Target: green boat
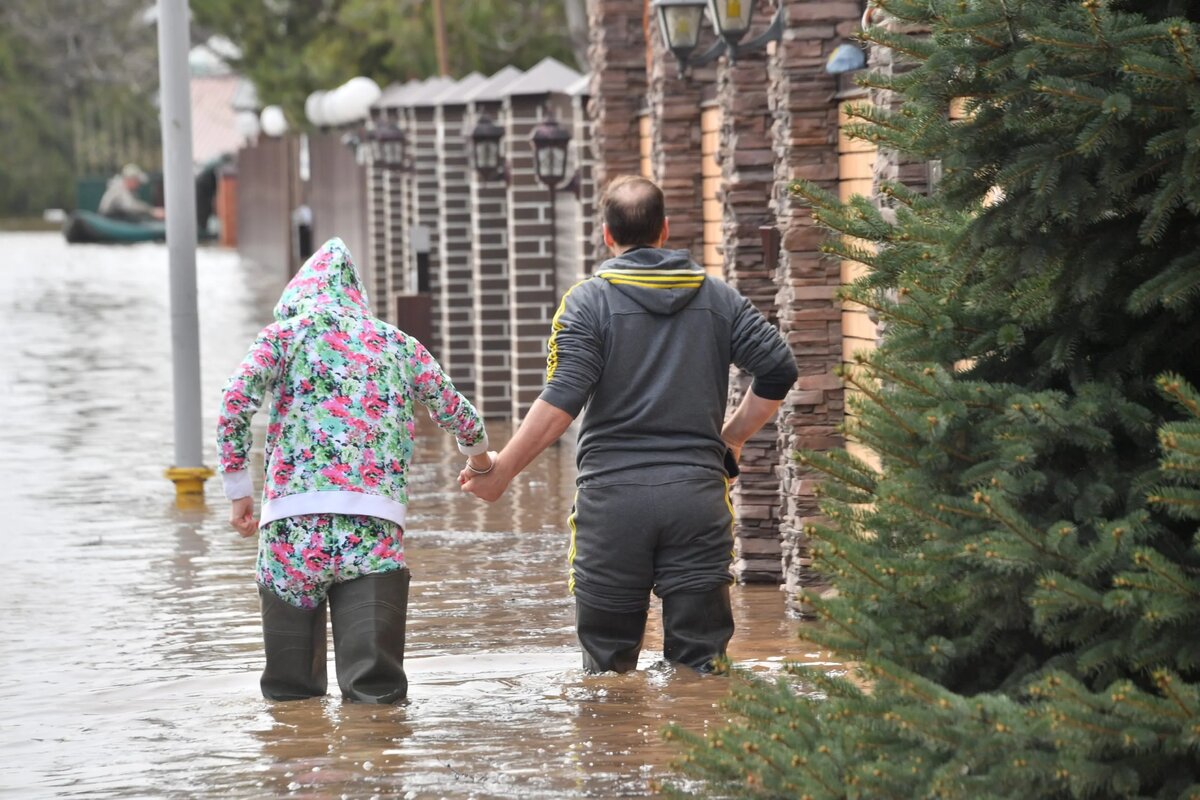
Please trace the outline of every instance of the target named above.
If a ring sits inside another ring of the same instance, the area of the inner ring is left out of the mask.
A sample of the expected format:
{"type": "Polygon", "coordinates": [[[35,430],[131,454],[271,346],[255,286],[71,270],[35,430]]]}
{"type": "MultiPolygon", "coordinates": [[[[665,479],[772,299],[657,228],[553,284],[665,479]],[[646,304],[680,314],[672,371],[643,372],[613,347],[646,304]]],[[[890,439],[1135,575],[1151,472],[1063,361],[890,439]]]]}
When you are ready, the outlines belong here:
{"type": "Polygon", "coordinates": [[[150,220],[142,222],[133,222],[111,218],[91,211],[77,210],[69,215],[64,223],[63,232],[68,243],[131,243],[153,241],[165,241],[166,237],[165,223],[158,220],[150,220]]]}

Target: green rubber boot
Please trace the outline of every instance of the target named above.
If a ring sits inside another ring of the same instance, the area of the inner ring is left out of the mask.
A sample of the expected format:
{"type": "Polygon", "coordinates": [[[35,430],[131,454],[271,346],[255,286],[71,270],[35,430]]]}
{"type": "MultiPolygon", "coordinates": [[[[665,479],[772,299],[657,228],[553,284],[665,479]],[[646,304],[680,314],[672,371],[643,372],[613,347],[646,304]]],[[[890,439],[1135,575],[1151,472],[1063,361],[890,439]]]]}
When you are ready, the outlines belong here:
{"type": "Polygon", "coordinates": [[[270,590],[259,586],[266,665],[260,680],[262,695],[269,700],[296,700],[325,695],[327,690],[326,643],[326,603],[312,610],[298,608],[279,598],[270,590]]]}
{"type": "Polygon", "coordinates": [[[596,673],[608,671],[623,673],[635,669],[644,638],[647,611],[629,612],[610,612],[592,608],[581,603],[576,599],[576,632],[582,649],[583,667],[586,671],[596,673]]]}
{"type": "Polygon", "coordinates": [[[725,658],[727,645],[735,632],[728,586],[721,586],[708,591],[694,593],[678,592],[663,597],[664,657],[669,661],[685,665],[701,672],[714,672],[714,661],[725,658]]]}
{"type": "Polygon", "coordinates": [[[332,586],[329,595],[338,683],[344,699],[352,702],[390,704],[404,699],[407,694],[407,679],[403,667],[405,644],[407,602],[411,577],[408,568],[388,573],[364,576],[332,586]]]}

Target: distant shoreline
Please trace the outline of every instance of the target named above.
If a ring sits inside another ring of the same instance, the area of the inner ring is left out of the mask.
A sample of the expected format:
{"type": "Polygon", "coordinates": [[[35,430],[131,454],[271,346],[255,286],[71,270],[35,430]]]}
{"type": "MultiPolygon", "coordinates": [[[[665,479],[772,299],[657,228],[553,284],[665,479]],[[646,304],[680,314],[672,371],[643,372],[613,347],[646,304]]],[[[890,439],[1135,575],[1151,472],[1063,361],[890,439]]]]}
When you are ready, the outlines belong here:
{"type": "Polygon", "coordinates": [[[57,231],[62,229],[62,223],[47,221],[39,217],[0,217],[0,231],[57,231]]]}

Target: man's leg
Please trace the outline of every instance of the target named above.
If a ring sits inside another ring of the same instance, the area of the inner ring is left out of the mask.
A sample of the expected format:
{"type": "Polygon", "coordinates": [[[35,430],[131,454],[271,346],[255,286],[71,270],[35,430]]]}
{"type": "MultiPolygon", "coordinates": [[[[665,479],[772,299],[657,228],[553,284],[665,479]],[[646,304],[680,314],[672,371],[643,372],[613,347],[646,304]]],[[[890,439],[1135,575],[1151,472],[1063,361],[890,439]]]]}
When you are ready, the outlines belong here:
{"type": "Polygon", "coordinates": [[[652,559],[653,535],[647,524],[649,515],[642,512],[650,501],[646,487],[637,484],[580,488],[569,521],[572,537],[569,557],[570,571],[570,588],[576,598],[576,629],[582,652],[584,669],[590,672],[616,671],[623,672],[635,669],[643,640],[652,581],[652,559]]]}
{"type": "Polygon", "coordinates": [[[577,635],[582,651],[584,670],[594,673],[612,671],[623,673],[635,669],[643,642],[647,611],[633,612],[607,612],[587,606],[576,598],[576,625],[577,635]]]}
{"type": "Polygon", "coordinates": [[[713,671],[713,662],[725,656],[727,646],[734,633],[734,622],[731,609],[728,584],[703,592],[677,592],[663,597],[664,657],[669,661],[682,664],[702,672],[713,671]]]}
{"type": "Polygon", "coordinates": [[[701,671],[711,671],[715,660],[723,658],[734,630],[729,592],[733,542],[732,528],[733,516],[725,479],[709,479],[659,486],[659,507],[664,516],[664,529],[655,558],[655,591],[663,600],[664,658],[701,671]]]}

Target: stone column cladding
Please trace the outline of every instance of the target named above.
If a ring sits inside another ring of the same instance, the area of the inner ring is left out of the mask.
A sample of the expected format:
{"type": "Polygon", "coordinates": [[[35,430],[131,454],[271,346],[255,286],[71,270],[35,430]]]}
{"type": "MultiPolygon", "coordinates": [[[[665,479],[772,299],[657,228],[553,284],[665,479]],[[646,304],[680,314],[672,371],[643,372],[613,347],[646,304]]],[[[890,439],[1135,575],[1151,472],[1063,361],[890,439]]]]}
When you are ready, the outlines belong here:
{"type": "MultiPolygon", "coordinates": [[[[716,65],[693,69],[688,77],[680,77],[677,61],[666,47],[654,22],[647,44],[650,51],[649,82],[647,100],[650,128],[650,175],[664,191],[666,211],[670,221],[670,247],[689,250],[698,264],[704,258],[703,195],[701,141],[702,132],[701,119],[705,90],[715,77],[716,65]]],[[[697,46],[697,52],[704,52],[711,44],[711,34],[697,46]]]]}
{"type": "MultiPolygon", "coordinates": [[[[417,291],[416,261],[412,238],[415,212],[416,194],[416,181],[413,166],[409,166],[397,173],[400,201],[401,248],[400,253],[401,260],[400,269],[401,280],[398,291],[402,293],[413,293],[417,291]]],[[[406,154],[411,157],[414,153],[414,116],[412,107],[407,105],[397,109],[399,127],[404,132],[406,139],[406,154]]]]}
{"type": "MultiPolygon", "coordinates": [[[[438,172],[439,158],[435,107],[421,101],[410,110],[412,137],[409,144],[409,152],[412,157],[412,204],[411,223],[428,233],[428,288],[432,301],[432,343],[425,343],[432,354],[440,360],[444,357],[446,343],[442,332],[443,316],[439,312],[443,294],[439,240],[439,181],[438,172]]],[[[412,281],[410,285],[412,291],[418,291],[417,271],[418,255],[415,249],[412,253],[412,281]]]]}
{"type": "Polygon", "coordinates": [[[544,386],[548,336],[560,293],[568,287],[557,287],[555,263],[552,257],[556,225],[551,206],[561,202],[574,202],[574,197],[565,193],[553,193],[536,178],[530,134],[544,116],[548,101],[545,96],[511,96],[505,100],[504,114],[510,173],[508,190],[509,298],[509,321],[512,338],[511,382],[512,386],[512,417],[521,420],[544,386]]]}
{"type": "Polygon", "coordinates": [[[805,526],[820,520],[813,472],[798,468],[793,456],[798,449],[827,450],[843,446],[839,429],[844,413],[843,385],[833,372],[843,357],[842,307],[835,295],[842,281],[842,265],[818,252],[828,233],[813,225],[810,209],[791,199],[786,188],[793,179],[804,178],[837,193],[842,170],[839,158],[839,80],[823,70],[829,53],[856,31],[862,10],[860,0],[824,0],[816,2],[786,4],[786,32],[769,61],[769,96],[774,113],[773,142],[776,157],[774,203],[781,240],[776,277],[779,324],[797,360],[801,376],[780,410],[776,455],[783,506],[780,515],[784,576],[789,608],[802,614],[807,610],[797,598],[799,589],[823,585],[823,579],[812,571],[805,526]]]}
{"type": "MultiPolygon", "coordinates": [[[[487,418],[509,418],[512,412],[508,261],[508,235],[507,190],[503,180],[484,181],[471,169],[469,180],[471,220],[471,248],[474,370],[476,384],[474,402],[487,418]]],[[[481,116],[487,114],[499,125],[500,105],[498,101],[477,101],[468,106],[467,123],[472,128],[481,116]]],[[[502,151],[512,144],[506,141],[501,144],[502,151]]]]}
{"type": "Polygon", "coordinates": [[[595,237],[598,226],[596,222],[597,206],[594,146],[591,120],[588,114],[588,98],[586,94],[577,94],[572,97],[573,129],[572,147],[578,170],[580,204],[578,223],[578,239],[577,249],[580,255],[580,275],[591,275],[596,264],[595,237]]]}
{"type": "MultiPolygon", "coordinates": [[[[589,22],[590,110],[593,128],[595,185],[599,191],[614,177],[625,174],[639,175],[639,149],[638,114],[647,90],[646,39],[646,0],[587,0],[589,22]]],[[[598,260],[606,256],[600,228],[597,224],[593,244],[598,260]]]]}
{"type": "MultiPolygon", "coordinates": [[[[773,322],[777,321],[775,277],[764,258],[760,226],[776,222],[770,206],[774,187],[775,154],[771,132],[771,110],[768,104],[766,54],[763,50],[741,55],[734,64],[722,57],[718,78],[718,99],[721,109],[721,125],[719,159],[722,169],[721,199],[724,207],[723,242],[725,278],[773,322]]],[[[741,475],[734,488],[735,528],[735,575],[742,582],[778,582],[781,576],[779,520],[781,501],[777,467],[780,460],[777,426],[771,421],[745,444],[741,458],[741,475]]],[[[730,408],[734,408],[749,385],[747,376],[735,369],[731,375],[730,408]]],[[[762,12],[755,16],[755,31],[766,21],[762,12]]]]}
{"type": "Polygon", "coordinates": [[[442,336],[441,363],[460,391],[471,398],[475,393],[474,325],[471,256],[471,207],[469,145],[467,132],[464,128],[466,106],[458,102],[438,105],[435,113],[438,192],[439,290],[435,307],[442,336]]]}
{"type": "MultiPolygon", "coordinates": [[[[367,167],[367,206],[368,212],[367,227],[372,269],[371,281],[367,288],[370,304],[374,314],[385,321],[389,321],[393,311],[388,301],[387,282],[388,265],[387,252],[387,221],[386,170],[381,164],[371,162],[367,167]]],[[[374,111],[372,115],[378,125],[385,115],[380,111],[374,111]]]]}
{"type": "MultiPolygon", "coordinates": [[[[399,169],[391,169],[384,172],[382,192],[384,196],[385,212],[385,233],[386,269],[384,292],[388,309],[388,322],[396,323],[393,298],[398,294],[405,291],[405,245],[406,241],[404,189],[405,183],[403,171],[399,169]]],[[[403,129],[399,109],[391,109],[386,112],[391,123],[403,129]]]]}

